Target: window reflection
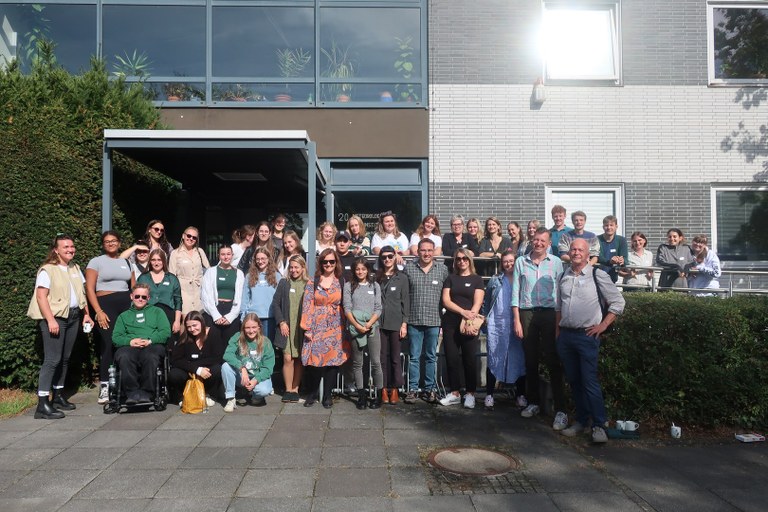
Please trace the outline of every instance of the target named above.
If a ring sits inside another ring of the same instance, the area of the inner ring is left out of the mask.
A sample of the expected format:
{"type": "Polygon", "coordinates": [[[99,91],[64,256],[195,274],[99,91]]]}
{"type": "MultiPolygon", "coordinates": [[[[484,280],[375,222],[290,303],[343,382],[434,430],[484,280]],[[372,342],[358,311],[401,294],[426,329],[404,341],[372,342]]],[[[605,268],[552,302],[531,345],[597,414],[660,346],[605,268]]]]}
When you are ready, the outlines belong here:
{"type": "Polygon", "coordinates": [[[146,78],[150,76],[161,77],[205,76],[205,8],[201,6],[153,6],[105,5],[103,9],[103,55],[111,72],[127,71],[125,76],[136,76],[146,78]],[[144,58],[138,69],[133,56],[144,58]],[[137,70],[142,74],[128,74],[137,70]]]}
{"type": "MultiPolygon", "coordinates": [[[[335,224],[338,229],[346,229],[346,223],[351,215],[359,215],[365,223],[368,236],[373,236],[378,218],[380,212],[389,210],[396,213],[399,230],[409,236],[417,228],[422,217],[421,210],[421,191],[398,191],[398,192],[361,190],[349,192],[334,192],[335,204],[334,208],[335,224]]],[[[379,169],[374,172],[381,172],[379,169]]]]}
{"type": "Polygon", "coordinates": [[[212,93],[212,101],[219,103],[224,102],[242,103],[257,102],[300,103],[307,105],[314,104],[313,91],[315,86],[311,83],[280,84],[276,83],[222,83],[218,82],[213,84],[212,93]]]}
{"type": "Polygon", "coordinates": [[[221,77],[261,77],[310,78],[314,77],[314,12],[313,8],[269,7],[227,7],[213,8],[213,75],[221,77]]]}
{"type": "Polygon", "coordinates": [[[400,102],[409,103],[417,103],[421,95],[421,84],[409,84],[379,83],[375,84],[363,83],[349,84],[349,89],[346,93],[342,90],[342,84],[329,84],[323,83],[320,88],[320,100],[325,103],[332,102],[345,103],[349,102],[386,103],[400,102]]]}
{"type": "Polygon", "coordinates": [[[70,72],[75,73],[88,68],[90,57],[96,54],[96,5],[0,4],[0,25],[4,25],[3,35],[0,39],[0,65],[14,58],[19,59],[22,71],[28,72],[33,58],[36,54],[36,40],[46,39],[56,43],[55,54],[58,63],[70,72]],[[10,39],[15,33],[16,45],[12,47],[10,39]]]}

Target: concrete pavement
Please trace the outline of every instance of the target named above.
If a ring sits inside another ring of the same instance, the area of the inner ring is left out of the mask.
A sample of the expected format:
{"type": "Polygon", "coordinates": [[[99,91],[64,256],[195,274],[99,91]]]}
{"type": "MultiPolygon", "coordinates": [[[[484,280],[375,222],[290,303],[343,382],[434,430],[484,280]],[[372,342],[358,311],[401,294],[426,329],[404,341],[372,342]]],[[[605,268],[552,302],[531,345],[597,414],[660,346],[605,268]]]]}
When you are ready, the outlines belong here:
{"type": "Polygon", "coordinates": [[[347,400],[337,400],[332,410],[282,403],[273,395],[265,407],[243,407],[228,415],[217,405],[206,414],[184,415],[172,404],[167,411],[104,415],[93,391],[71,398],[79,407],[62,420],[34,420],[31,411],[19,417],[0,421],[0,511],[238,511],[473,511],[480,512],[530,510],[543,511],[764,511],[768,502],[768,488],[763,481],[768,472],[768,452],[764,442],[748,445],[729,440],[719,445],[693,446],[677,443],[611,441],[607,446],[592,446],[586,437],[568,442],[552,431],[545,418],[523,419],[512,403],[498,398],[494,412],[483,411],[481,399],[476,410],[420,404],[388,406],[376,411],[359,411],[347,400]],[[432,449],[457,446],[489,447],[512,456],[520,463],[519,469],[498,477],[464,477],[443,473],[424,462],[432,449]]]}

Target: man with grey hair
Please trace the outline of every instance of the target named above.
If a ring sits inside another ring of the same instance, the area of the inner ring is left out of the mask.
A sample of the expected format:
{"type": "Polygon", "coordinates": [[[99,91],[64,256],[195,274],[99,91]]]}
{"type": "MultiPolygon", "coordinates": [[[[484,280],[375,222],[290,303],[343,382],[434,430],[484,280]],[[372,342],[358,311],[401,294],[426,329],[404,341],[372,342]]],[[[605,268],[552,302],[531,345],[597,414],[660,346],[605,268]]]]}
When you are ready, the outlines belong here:
{"type": "Polygon", "coordinates": [[[590,417],[592,424],[592,441],[596,443],[607,443],[607,436],[605,431],[606,415],[602,392],[598,377],[598,359],[600,336],[624,310],[625,300],[604,270],[589,266],[589,246],[587,241],[577,238],[571,242],[569,252],[570,265],[559,280],[556,307],[558,333],[556,345],[571,390],[576,409],[576,421],[561,433],[566,436],[574,436],[588,429],[590,417]]]}
{"type": "Polygon", "coordinates": [[[455,251],[459,248],[465,248],[472,252],[473,257],[479,255],[479,244],[473,237],[463,231],[465,225],[463,216],[454,214],[451,218],[450,225],[451,232],[444,234],[442,242],[442,255],[448,257],[452,258],[455,251]]]}

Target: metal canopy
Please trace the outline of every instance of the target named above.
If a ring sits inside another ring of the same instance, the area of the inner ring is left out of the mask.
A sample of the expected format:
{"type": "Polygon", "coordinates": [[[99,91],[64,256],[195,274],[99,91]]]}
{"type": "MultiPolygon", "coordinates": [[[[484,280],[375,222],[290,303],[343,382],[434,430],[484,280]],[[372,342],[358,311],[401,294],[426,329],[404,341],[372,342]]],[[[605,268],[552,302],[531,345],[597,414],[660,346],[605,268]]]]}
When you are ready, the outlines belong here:
{"type": "MultiPolygon", "coordinates": [[[[306,191],[308,219],[309,248],[315,246],[317,182],[323,187],[326,181],[317,160],[316,145],[304,130],[126,130],[106,129],[104,132],[102,230],[111,229],[113,204],[112,195],[112,152],[116,151],[180,182],[186,187],[203,190],[208,194],[227,194],[231,200],[233,187],[236,187],[237,196],[251,200],[278,203],[299,199],[298,191],[306,191]]],[[[308,264],[310,272],[314,272],[314,258],[309,258],[308,264]]]]}

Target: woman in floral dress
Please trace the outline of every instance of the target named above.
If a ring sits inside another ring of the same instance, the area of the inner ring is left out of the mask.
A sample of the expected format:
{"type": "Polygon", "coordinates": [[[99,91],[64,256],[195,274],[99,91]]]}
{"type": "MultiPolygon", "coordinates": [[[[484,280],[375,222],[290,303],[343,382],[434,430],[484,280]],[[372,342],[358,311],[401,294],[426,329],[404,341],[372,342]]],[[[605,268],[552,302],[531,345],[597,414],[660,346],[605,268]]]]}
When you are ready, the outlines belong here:
{"type": "Polygon", "coordinates": [[[336,382],[339,368],[349,357],[349,343],[342,337],[343,327],[342,286],[340,280],[342,273],[339,257],[335,250],[329,248],[323,250],[320,254],[314,279],[306,285],[302,308],[301,327],[305,332],[305,340],[302,349],[302,364],[308,368],[311,391],[304,405],[311,408],[318,399],[320,382],[322,378],[323,386],[322,403],[325,408],[332,408],[331,391],[336,382]]]}

